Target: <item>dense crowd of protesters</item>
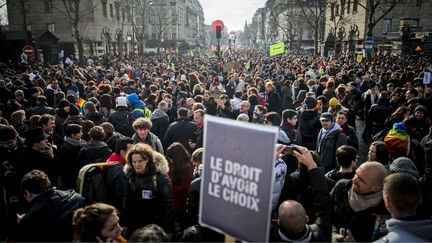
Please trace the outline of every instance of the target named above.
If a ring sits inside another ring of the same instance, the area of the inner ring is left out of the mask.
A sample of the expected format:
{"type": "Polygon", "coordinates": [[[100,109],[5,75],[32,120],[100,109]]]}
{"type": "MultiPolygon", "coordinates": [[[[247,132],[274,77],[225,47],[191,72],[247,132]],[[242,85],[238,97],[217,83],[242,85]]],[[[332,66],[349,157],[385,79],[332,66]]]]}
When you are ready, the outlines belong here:
{"type": "Polygon", "coordinates": [[[432,123],[432,87],[423,84],[423,73],[432,70],[432,62],[425,57],[405,58],[390,56],[376,56],[358,63],[354,55],[346,54],[327,58],[303,55],[289,55],[271,58],[264,52],[240,49],[224,53],[220,59],[204,51],[191,56],[166,52],[128,60],[109,56],[88,60],[87,64],[79,66],[72,63],[55,65],[0,64],[0,217],[3,227],[0,240],[17,241],[75,241],[88,242],[165,241],[221,241],[223,236],[198,224],[203,145],[204,116],[210,115],[252,123],[279,127],[272,207],[271,241],[432,241],[432,123]],[[90,197],[77,193],[77,180],[83,167],[99,162],[116,164],[116,177],[107,185],[110,201],[92,201],[90,197]],[[359,161],[358,151],[361,144],[369,147],[366,161],[359,161]],[[293,154],[284,154],[286,145],[297,145],[293,154]],[[364,120],[365,128],[359,131],[357,124],[364,120]]]}

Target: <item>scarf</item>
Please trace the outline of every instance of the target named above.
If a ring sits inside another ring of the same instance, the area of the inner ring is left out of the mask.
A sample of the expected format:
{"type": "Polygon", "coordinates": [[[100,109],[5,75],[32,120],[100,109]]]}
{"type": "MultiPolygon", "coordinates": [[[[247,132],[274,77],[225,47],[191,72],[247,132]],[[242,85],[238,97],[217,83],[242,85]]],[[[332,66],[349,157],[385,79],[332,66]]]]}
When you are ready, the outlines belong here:
{"type": "Polygon", "coordinates": [[[295,240],[291,239],[284,234],[279,227],[278,231],[279,237],[280,237],[282,241],[291,242],[310,242],[312,239],[312,233],[309,225],[306,225],[306,231],[304,235],[298,239],[295,240]]]}
{"type": "Polygon", "coordinates": [[[380,191],[370,194],[366,195],[362,195],[354,192],[351,188],[348,192],[348,199],[350,207],[356,212],[362,211],[367,209],[373,207],[377,206],[382,200],[382,191],[380,191]]]}
{"type": "Polygon", "coordinates": [[[64,141],[76,147],[77,147],[81,146],[81,142],[82,141],[78,140],[68,137],[65,136],[64,139],[64,141]]]}

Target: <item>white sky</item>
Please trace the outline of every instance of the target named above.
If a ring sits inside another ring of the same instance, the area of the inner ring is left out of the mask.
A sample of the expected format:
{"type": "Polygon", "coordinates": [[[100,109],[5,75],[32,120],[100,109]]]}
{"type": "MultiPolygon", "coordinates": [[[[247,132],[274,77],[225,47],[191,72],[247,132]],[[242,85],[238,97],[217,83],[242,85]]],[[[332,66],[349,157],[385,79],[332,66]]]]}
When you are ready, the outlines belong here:
{"type": "Polygon", "coordinates": [[[244,30],[243,29],[246,19],[250,23],[255,12],[259,8],[264,6],[266,0],[199,0],[203,8],[205,19],[205,24],[211,24],[215,20],[219,19],[223,21],[230,31],[244,30]]]}

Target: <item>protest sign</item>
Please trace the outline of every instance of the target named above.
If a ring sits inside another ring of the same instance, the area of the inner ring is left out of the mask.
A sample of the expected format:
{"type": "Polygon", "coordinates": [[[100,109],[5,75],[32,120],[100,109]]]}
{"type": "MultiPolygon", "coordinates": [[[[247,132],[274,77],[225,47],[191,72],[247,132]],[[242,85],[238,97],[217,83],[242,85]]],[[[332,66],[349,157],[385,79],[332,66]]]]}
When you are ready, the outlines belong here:
{"type": "Polygon", "coordinates": [[[430,84],[431,74],[431,72],[424,72],[423,80],[423,84],[430,84]]]}
{"type": "Polygon", "coordinates": [[[270,45],[270,56],[275,56],[280,54],[284,54],[285,52],[285,46],[283,42],[277,42],[277,43],[270,45]]]}
{"type": "Polygon", "coordinates": [[[240,240],[249,241],[268,241],[271,209],[271,199],[273,179],[273,166],[275,159],[275,148],[278,131],[276,127],[266,127],[259,125],[235,121],[206,115],[204,122],[204,152],[200,206],[200,224],[240,240]]]}

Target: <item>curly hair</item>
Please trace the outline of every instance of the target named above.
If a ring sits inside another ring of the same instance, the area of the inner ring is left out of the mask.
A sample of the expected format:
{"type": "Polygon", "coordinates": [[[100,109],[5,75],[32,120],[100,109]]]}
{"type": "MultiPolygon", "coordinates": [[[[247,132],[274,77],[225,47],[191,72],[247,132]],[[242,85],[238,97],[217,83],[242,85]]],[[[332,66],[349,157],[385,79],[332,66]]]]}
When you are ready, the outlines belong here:
{"type": "Polygon", "coordinates": [[[128,165],[131,167],[134,172],[136,171],[133,168],[132,161],[132,157],[134,154],[138,154],[142,156],[140,157],[148,157],[148,163],[154,164],[154,157],[153,148],[149,145],[141,143],[140,143],[133,145],[128,151],[125,157],[128,165]]]}

